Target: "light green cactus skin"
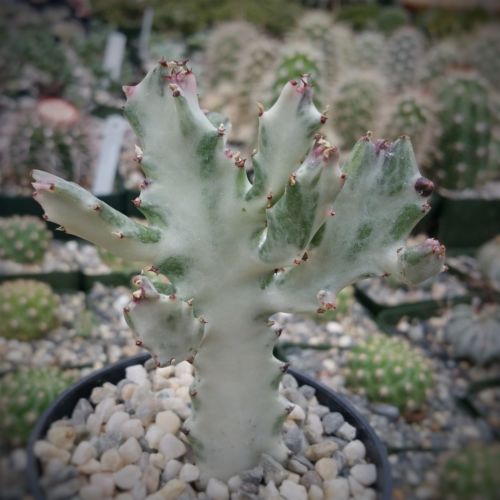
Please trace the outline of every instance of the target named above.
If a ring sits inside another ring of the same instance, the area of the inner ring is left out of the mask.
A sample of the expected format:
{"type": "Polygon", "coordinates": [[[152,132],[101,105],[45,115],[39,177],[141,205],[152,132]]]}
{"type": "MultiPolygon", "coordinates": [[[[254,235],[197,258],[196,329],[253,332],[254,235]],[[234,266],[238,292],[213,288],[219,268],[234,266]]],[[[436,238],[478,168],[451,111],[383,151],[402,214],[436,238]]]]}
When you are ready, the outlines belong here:
{"type": "Polygon", "coordinates": [[[421,166],[427,166],[429,161],[429,157],[435,146],[435,136],[433,132],[435,129],[435,118],[431,105],[418,94],[406,94],[395,99],[390,108],[384,129],[383,136],[392,140],[403,134],[410,136],[412,142],[415,146],[417,160],[421,166]]]}
{"type": "Polygon", "coordinates": [[[417,75],[418,67],[423,53],[424,45],[423,35],[417,29],[410,27],[403,27],[392,34],[388,41],[386,46],[383,60],[384,74],[387,75],[390,90],[394,93],[397,93],[404,89],[414,85],[417,75]]]}
{"type": "Polygon", "coordinates": [[[441,84],[437,94],[437,101],[439,105],[437,116],[440,133],[438,138],[432,174],[438,181],[440,186],[451,189],[475,188],[492,176],[498,169],[498,164],[491,164],[498,159],[490,157],[493,134],[494,117],[492,111],[492,103],[487,85],[473,75],[463,74],[452,75],[441,84]]]}
{"type": "Polygon", "coordinates": [[[444,336],[446,341],[451,344],[453,355],[459,358],[469,359],[476,364],[483,365],[500,359],[500,308],[494,304],[486,305],[477,313],[472,306],[462,304],[455,307],[451,310],[446,324],[444,328],[444,336]]]}
{"type": "Polygon", "coordinates": [[[462,448],[451,454],[447,454],[442,461],[439,479],[439,498],[445,500],[497,500],[500,488],[500,477],[498,473],[500,466],[500,444],[484,445],[474,444],[462,448]]]}
{"type": "Polygon", "coordinates": [[[284,461],[288,452],[281,439],[281,425],[287,413],[287,404],[279,398],[278,385],[286,367],[271,355],[277,337],[267,320],[276,311],[305,313],[333,309],[336,293],[359,278],[393,272],[418,282],[441,270],[444,252],[430,253],[420,247],[404,248],[404,240],[416,223],[428,209],[419,187],[422,183],[409,139],[403,138],[392,144],[373,144],[368,136],[359,141],[342,173],[338,167],[336,151],[317,133],[324,119],[313,103],[311,87],[305,80],[286,84],[274,106],[260,115],[258,149],[252,160],[254,171],[253,185],[248,182],[244,168],[245,160],[225,147],[225,128],[213,126],[199,106],[194,76],[183,64],[159,62],[136,87],[124,87],[128,99],[124,111],[139,137],[141,165],[148,179],[137,202],[150,224],[138,225],[78,186],[41,171],[34,171],[34,198],[41,203],[50,220],[126,259],[148,262],[171,280],[171,286],[159,289],[145,276],[136,277],[132,303],[124,309],[127,320],[144,346],[152,350],[159,363],[185,359],[193,361],[196,376],[191,391],[193,413],[185,425],[203,476],[224,479],[257,465],[262,452],[284,461]]]}
{"type": "Polygon", "coordinates": [[[334,130],[340,137],[342,141],[341,146],[344,148],[350,149],[363,134],[372,129],[377,123],[377,112],[379,108],[381,97],[381,89],[375,81],[369,77],[355,76],[355,77],[341,83],[335,93],[331,106],[332,125],[334,130]]]}
{"type": "Polygon", "coordinates": [[[0,336],[26,341],[41,338],[58,325],[58,317],[57,313],[59,302],[58,297],[53,292],[50,286],[44,283],[32,280],[15,280],[3,282],[0,286],[0,310],[2,317],[0,324],[0,336]]]}
{"type": "Polygon", "coordinates": [[[373,337],[355,347],[349,355],[347,383],[350,388],[366,396],[371,402],[384,402],[394,405],[402,411],[412,412],[423,408],[433,385],[432,372],[430,365],[420,352],[411,346],[407,341],[382,335],[374,335],[373,337]]]}
{"type": "Polygon", "coordinates": [[[74,377],[63,372],[58,368],[50,367],[30,368],[8,374],[3,378],[0,387],[0,432],[1,440],[12,446],[21,446],[25,444],[37,419],[55,398],[74,381],[74,377]]]}
{"type": "Polygon", "coordinates": [[[52,239],[52,234],[43,221],[36,217],[32,216],[11,216],[13,217],[0,218],[0,258],[26,264],[37,263],[43,259],[52,239]]]}
{"type": "Polygon", "coordinates": [[[500,24],[492,24],[494,25],[483,26],[469,37],[468,43],[464,44],[467,48],[467,60],[479,73],[483,77],[491,84],[493,88],[497,87],[500,80],[500,24]]]}

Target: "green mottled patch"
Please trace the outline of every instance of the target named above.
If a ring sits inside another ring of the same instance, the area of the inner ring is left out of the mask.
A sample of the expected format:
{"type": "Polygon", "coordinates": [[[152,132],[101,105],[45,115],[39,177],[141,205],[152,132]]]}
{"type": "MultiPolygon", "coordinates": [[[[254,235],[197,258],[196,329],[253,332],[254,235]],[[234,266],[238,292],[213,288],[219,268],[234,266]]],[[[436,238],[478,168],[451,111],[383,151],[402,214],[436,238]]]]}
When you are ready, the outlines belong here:
{"type": "Polygon", "coordinates": [[[254,170],[254,175],[252,188],[248,192],[246,195],[246,199],[247,201],[264,194],[265,189],[267,182],[267,177],[266,173],[263,169],[258,161],[254,158],[252,162],[254,170]]]}
{"type": "Polygon", "coordinates": [[[368,246],[370,237],[373,232],[373,223],[372,221],[366,222],[360,225],[358,228],[356,236],[355,241],[351,247],[350,252],[354,254],[358,253],[368,246]]]}
{"type": "Polygon", "coordinates": [[[404,207],[398,215],[391,229],[390,234],[391,238],[396,241],[404,237],[424,215],[422,211],[420,206],[416,204],[411,204],[404,207]]]}
{"type": "Polygon", "coordinates": [[[205,134],[204,134],[200,140],[196,149],[196,155],[199,159],[200,169],[200,174],[202,178],[207,178],[215,174],[216,166],[215,155],[220,138],[217,132],[210,132],[205,134]]]}
{"type": "Polygon", "coordinates": [[[170,257],[160,264],[159,271],[170,279],[181,279],[185,274],[187,270],[188,263],[186,259],[181,257],[170,257]]]}
{"type": "Polygon", "coordinates": [[[311,241],[309,246],[312,248],[319,246],[325,234],[326,227],[326,223],[324,223],[317,231],[313,237],[311,241]]]}
{"type": "Polygon", "coordinates": [[[395,144],[393,150],[386,154],[383,167],[383,175],[379,180],[381,187],[381,193],[391,196],[401,193],[407,186],[409,181],[417,170],[416,162],[410,141],[406,139],[399,139],[395,144]]]}
{"type": "Polygon", "coordinates": [[[124,114],[127,120],[132,128],[136,134],[140,139],[144,138],[145,134],[140,121],[139,117],[136,112],[135,107],[131,104],[127,104],[124,109],[124,114]]]}

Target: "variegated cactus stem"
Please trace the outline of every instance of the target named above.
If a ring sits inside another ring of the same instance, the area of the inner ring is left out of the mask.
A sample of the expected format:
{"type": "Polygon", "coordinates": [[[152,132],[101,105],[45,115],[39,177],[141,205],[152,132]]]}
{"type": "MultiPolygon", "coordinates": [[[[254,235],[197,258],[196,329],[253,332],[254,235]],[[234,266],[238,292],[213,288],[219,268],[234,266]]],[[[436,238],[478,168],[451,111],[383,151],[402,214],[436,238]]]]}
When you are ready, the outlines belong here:
{"type": "Polygon", "coordinates": [[[139,159],[147,180],[136,203],[147,219],[147,226],[131,221],[76,185],[37,170],[34,174],[35,199],[43,205],[48,219],[126,259],[148,261],[153,269],[169,278],[170,284],[158,284],[144,276],[138,276],[132,302],[125,309],[127,320],[144,346],[152,350],[159,364],[188,359],[194,362],[196,377],[191,390],[193,413],[185,426],[203,475],[224,479],[255,466],[264,452],[284,461],[289,452],[281,440],[281,426],[290,408],[279,397],[278,386],[287,367],[272,356],[276,336],[269,318],[274,312],[321,311],[335,307],[335,293],[359,278],[393,273],[413,283],[440,272],[445,252],[432,242],[407,250],[403,243],[412,228],[426,213],[433,184],[420,176],[409,139],[402,138],[393,143],[362,137],[343,169],[339,168],[337,151],[317,132],[325,118],[315,107],[307,78],[287,83],[272,108],[260,111],[258,149],[251,161],[255,173],[252,185],[244,172],[248,161],[226,147],[225,126],[212,125],[198,105],[195,77],[184,63],[160,61],[137,86],[124,88],[127,98],[125,112],[140,141],[139,159]]]}

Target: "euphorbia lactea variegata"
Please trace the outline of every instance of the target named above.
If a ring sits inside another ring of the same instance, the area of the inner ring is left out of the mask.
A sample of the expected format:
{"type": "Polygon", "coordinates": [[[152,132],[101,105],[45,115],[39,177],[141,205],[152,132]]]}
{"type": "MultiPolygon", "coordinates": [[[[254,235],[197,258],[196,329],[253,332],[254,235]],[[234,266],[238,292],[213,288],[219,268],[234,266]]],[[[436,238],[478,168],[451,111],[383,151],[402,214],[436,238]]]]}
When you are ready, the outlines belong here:
{"type": "Polygon", "coordinates": [[[253,185],[246,177],[245,160],[225,147],[225,126],[213,125],[198,105],[195,77],[184,63],[160,61],[137,86],[123,88],[127,97],[125,112],[140,141],[138,159],[147,178],[135,203],[144,214],[148,223],[139,224],[111,208],[80,187],[37,169],[33,174],[36,200],[41,203],[49,220],[123,258],[152,264],[152,269],[169,277],[172,285],[161,287],[142,275],[135,279],[137,289],[125,311],[128,323],[160,364],[189,359],[194,363],[196,376],[191,391],[193,413],[184,426],[204,475],[224,479],[256,465],[264,452],[282,461],[289,454],[281,439],[281,425],[290,408],[279,398],[278,387],[286,367],[271,354],[277,335],[268,319],[274,312],[324,311],[335,307],[335,293],[360,278],[392,273],[413,284],[441,271],[445,249],[432,239],[411,249],[404,246],[404,239],[429,208],[425,200],[432,190],[432,183],[419,175],[409,138],[403,137],[393,143],[371,140],[369,134],[359,140],[346,164],[339,169],[337,152],[317,131],[326,118],[312,104],[312,90],[306,79],[286,83],[275,105],[266,111],[260,108],[258,149],[252,160],[254,172],[253,185]]]}

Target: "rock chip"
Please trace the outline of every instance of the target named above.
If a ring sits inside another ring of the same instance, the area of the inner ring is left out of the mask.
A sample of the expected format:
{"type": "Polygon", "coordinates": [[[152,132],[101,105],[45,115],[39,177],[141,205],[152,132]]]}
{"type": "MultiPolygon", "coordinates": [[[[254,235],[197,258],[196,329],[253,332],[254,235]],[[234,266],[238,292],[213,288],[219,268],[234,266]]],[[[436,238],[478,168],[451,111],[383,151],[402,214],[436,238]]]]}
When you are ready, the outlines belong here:
{"type": "Polygon", "coordinates": [[[136,482],[140,479],[142,474],[140,468],[135,465],[127,465],[121,469],[113,474],[113,478],[116,485],[120,488],[124,490],[129,490],[133,488],[136,482]]]}
{"type": "Polygon", "coordinates": [[[194,465],[189,463],[185,463],[182,467],[179,473],[179,479],[187,483],[195,481],[199,479],[200,475],[200,471],[198,467],[194,465]]]}
{"type": "Polygon", "coordinates": [[[136,438],[130,436],[119,448],[119,452],[125,464],[131,464],[137,462],[141,456],[142,452],[141,446],[139,444],[136,438]]]}
{"type": "Polygon", "coordinates": [[[350,491],[349,484],[348,480],[344,478],[338,478],[325,481],[323,486],[326,499],[337,500],[349,500],[350,495],[350,491]]]}
{"type": "Polygon", "coordinates": [[[182,456],[187,452],[185,444],[173,435],[171,434],[165,434],[161,439],[159,445],[159,450],[164,456],[167,461],[178,458],[182,456]]]}
{"type": "Polygon", "coordinates": [[[373,484],[376,480],[377,475],[376,468],[374,464],[357,464],[352,467],[351,472],[351,476],[364,486],[369,486],[373,484]]]}
{"type": "Polygon", "coordinates": [[[169,410],[164,410],[166,411],[159,412],[156,416],[155,422],[157,426],[161,428],[165,433],[174,434],[178,432],[181,426],[181,421],[177,414],[169,410]]]}
{"type": "Polygon", "coordinates": [[[325,434],[329,434],[329,435],[333,434],[341,427],[344,422],[344,417],[340,413],[336,412],[327,413],[323,418],[322,421],[325,434]]]}
{"type": "Polygon", "coordinates": [[[229,500],[229,490],[226,484],[212,477],[208,482],[206,490],[207,495],[214,500],[229,500]]]}
{"type": "Polygon", "coordinates": [[[306,488],[302,485],[293,482],[287,479],[281,485],[279,491],[282,496],[287,500],[308,500],[307,492],[306,488]]]}
{"type": "Polygon", "coordinates": [[[356,436],[356,430],[353,426],[346,422],[342,424],[335,434],[341,438],[346,440],[348,441],[352,441],[356,436]]]}
{"type": "Polygon", "coordinates": [[[333,441],[322,441],[322,442],[315,444],[309,446],[305,452],[305,456],[312,461],[316,461],[324,457],[331,457],[334,452],[338,449],[338,445],[333,441]]]}
{"type": "Polygon", "coordinates": [[[118,450],[114,448],[110,448],[102,453],[100,460],[102,471],[109,472],[115,472],[122,468],[123,464],[123,459],[121,455],[118,450]]]}
{"type": "Polygon", "coordinates": [[[337,475],[338,471],[337,468],[337,464],[336,460],[332,458],[327,458],[325,457],[318,460],[315,465],[315,469],[323,480],[327,480],[334,479],[337,475]]]}
{"type": "Polygon", "coordinates": [[[349,465],[353,465],[364,459],[366,454],[366,449],[363,443],[359,440],[353,440],[344,447],[342,451],[346,458],[349,465]]]}
{"type": "Polygon", "coordinates": [[[86,441],[81,441],[78,445],[74,451],[71,459],[71,463],[78,465],[83,465],[91,459],[96,457],[97,455],[96,449],[90,443],[86,441]]]}

